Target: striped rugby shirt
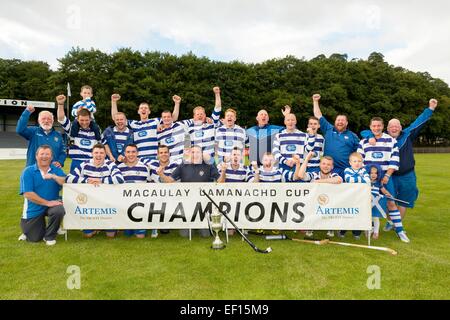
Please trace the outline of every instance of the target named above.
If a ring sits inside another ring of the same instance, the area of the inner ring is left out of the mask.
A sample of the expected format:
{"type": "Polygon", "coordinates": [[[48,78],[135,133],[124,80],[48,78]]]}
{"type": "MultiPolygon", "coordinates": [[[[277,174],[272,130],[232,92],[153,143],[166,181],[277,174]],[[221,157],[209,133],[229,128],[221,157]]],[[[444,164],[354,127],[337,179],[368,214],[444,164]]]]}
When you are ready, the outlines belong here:
{"type": "Polygon", "coordinates": [[[232,151],[234,147],[238,147],[240,150],[244,150],[245,146],[248,142],[245,130],[241,127],[235,124],[232,128],[228,128],[224,125],[217,128],[215,134],[215,139],[217,147],[217,151],[219,163],[224,161],[224,157],[230,156],[232,151]]]}
{"type": "Polygon", "coordinates": [[[157,134],[158,143],[161,145],[165,145],[169,147],[170,159],[171,162],[178,162],[183,160],[184,146],[185,137],[187,130],[186,126],[180,121],[172,123],[171,127],[164,129],[157,134]]]}
{"type": "MultiPolygon", "coordinates": [[[[313,151],[315,152],[315,156],[311,158],[309,162],[307,167],[310,168],[318,168],[320,165],[320,160],[323,155],[324,151],[324,137],[320,134],[316,134],[315,139],[315,141],[313,151]]],[[[305,158],[307,153],[308,152],[305,152],[305,158]]]]}
{"type": "MultiPolygon", "coordinates": [[[[284,170],[280,168],[275,168],[275,167],[270,171],[264,171],[262,165],[259,169],[259,182],[265,183],[286,182],[290,182],[294,181],[294,172],[292,171],[284,170]]],[[[255,174],[254,171],[251,173],[255,174]]]]}
{"type": "Polygon", "coordinates": [[[211,116],[214,124],[203,123],[199,125],[195,124],[193,119],[186,120],[180,121],[187,126],[187,131],[190,137],[191,142],[191,146],[196,145],[202,147],[203,152],[205,152],[214,160],[215,148],[215,130],[220,124],[220,117],[221,107],[216,106],[211,116]]]}
{"type": "Polygon", "coordinates": [[[301,180],[304,181],[312,181],[316,180],[327,179],[331,178],[340,177],[338,173],[332,172],[326,177],[322,177],[322,175],[320,171],[318,172],[306,172],[305,175],[304,179],[301,180]]]}
{"type": "Polygon", "coordinates": [[[368,173],[365,168],[360,168],[359,170],[355,171],[353,168],[349,167],[344,170],[344,177],[346,178],[343,180],[347,183],[365,183],[370,185],[371,181],[370,182],[370,177],[368,173]]]}
{"type": "Polygon", "coordinates": [[[377,139],[375,146],[369,145],[369,139],[362,139],[359,144],[357,152],[361,154],[364,160],[364,165],[379,164],[384,172],[390,169],[394,169],[396,172],[399,168],[400,161],[399,156],[399,151],[396,139],[392,137],[385,133],[383,133],[381,138],[377,139]]]}
{"type": "Polygon", "coordinates": [[[289,132],[285,129],[276,135],[274,140],[273,147],[273,153],[276,160],[281,164],[286,165],[286,161],[296,154],[299,155],[301,160],[303,161],[304,155],[313,150],[314,149],[315,137],[314,135],[309,135],[297,129],[294,130],[294,132],[289,132]]]}
{"type": "MultiPolygon", "coordinates": [[[[250,168],[241,164],[240,164],[238,169],[237,170],[233,169],[231,163],[228,163],[227,166],[225,174],[225,182],[251,182],[254,180],[254,176],[250,168]]],[[[221,166],[222,165],[218,165],[218,170],[220,174],[222,173],[221,166]]]]}
{"type": "Polygon", "coordinates": [[[118,168],[121,172],[125,181],[125,183],[144,183],[148,181],[151,181],[150,176],[150,171],[147,165],[145,164],[140,160],[133,166],[128,166],[128,165],[124,163],[119,163],[118,168]]]}
{"type": "Polygon", "coordinates": [[[81,161],[88,160],[92,158],[92,149],[94,145],[98,143],[95,137],[95,133],[90,129],[84,129],[80,127],[77,136],[73,137],[70,136],[71,122],[69,121],[67,117],[64,117],[63,121],[58,121],[62,126],[66,134],[69,135],[75,142],[70,146],[68,154],[72,160],[76,160],[81,161]]]}
{"type": "Polygon", "coordinates": [[[157,128],[160,123],[160,118],[154,118],[143,121],[139,120],[128,120],[128,125],[132,128],[133,132],[134,141],[138,148],[139,157],[145,157],[156,158],[157,154],[158,141],[157,134],[157,128]]]}
{"type": "MultiPolygon", "coordinates": [[[[160,162],[159,160],[155,160],[147,161],[149,160],[145,161],[145,162],[149,169],[150,175],[150,182],[161,183],[161,181],[159,175],[157,174],[157,170],[160,166],[160,162]]],[[[171,176],[173,172],[181,163],[181,161],[173,162],[169,160],[169,164],[164,168],[164,174],[167,176],[171,176]]]]}
{"type": "MultiPolygon", "coordinates": [[[[127,126],[123,132],[118,131],[117,127],[115,125],[112,130],[113,132],[116,144],[117,150],[119,154],[123,154],[125,150],[125,146],[128,140],[128,135],[130,134],[130,130],[127,126]]],[[[107,140],[105,136],[105,132],[103,132],[102,137],[102,144],[106,145],[107,144],[107,140]]]]}
{"type": "Polygon", "coordinates": [[[80,166],[75,168],[74,172],[69,174],[66,179],[66,183],[87,183],[88,178],[100,178],[102,183],[107,184],[119,184],[124,183],[124,178],[122,174],[113,161],[105,160],[101,166],[97,167],[94,164],[94,160],[91,159],[80,164],[80,166]]]}

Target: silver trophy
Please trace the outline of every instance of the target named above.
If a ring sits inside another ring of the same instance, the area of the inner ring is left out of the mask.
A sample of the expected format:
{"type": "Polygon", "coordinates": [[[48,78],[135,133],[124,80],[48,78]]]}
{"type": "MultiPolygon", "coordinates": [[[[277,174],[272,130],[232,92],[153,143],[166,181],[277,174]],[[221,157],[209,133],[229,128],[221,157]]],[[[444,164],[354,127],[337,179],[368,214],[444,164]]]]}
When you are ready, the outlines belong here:
{"type": "Polygon", "coordinates": [[[223,242],[219,237],[219,233],[222,229],[223,228],[222,217],[217,208],[213,208],[212,212],[210,216],[211,224],[211,229],[214,231],[216,235],[211,247],[211,248],[216,250],[225,248],[225,246],[223,242]]]}

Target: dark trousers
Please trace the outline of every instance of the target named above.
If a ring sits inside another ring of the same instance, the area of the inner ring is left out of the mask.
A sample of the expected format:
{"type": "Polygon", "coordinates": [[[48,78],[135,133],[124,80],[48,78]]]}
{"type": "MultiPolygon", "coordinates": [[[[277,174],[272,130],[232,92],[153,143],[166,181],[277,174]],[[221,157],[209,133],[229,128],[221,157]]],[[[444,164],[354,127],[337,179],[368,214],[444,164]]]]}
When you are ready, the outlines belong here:
{"type": "Polygon", "coordinates": [[[55,240],[62,220],[65,213],[64,207],[61,205],[59,206],[51,207],[47,209],[44,213],[37,217],[29,219],[21,219],[21,227],[22,231],[27,237],[27,241],[34,242],[38,242],[44,240],[55,240]],[[48,218],[47,225],[45,219],[46,215],[48,218]]]}

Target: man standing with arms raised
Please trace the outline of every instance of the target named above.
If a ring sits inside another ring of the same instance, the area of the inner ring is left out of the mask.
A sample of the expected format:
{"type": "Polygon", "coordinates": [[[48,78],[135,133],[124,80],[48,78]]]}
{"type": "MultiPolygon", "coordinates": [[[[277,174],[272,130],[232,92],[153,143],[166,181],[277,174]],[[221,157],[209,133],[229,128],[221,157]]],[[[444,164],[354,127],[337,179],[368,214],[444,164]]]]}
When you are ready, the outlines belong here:
{"type": "MultiPolygon", "coordinates": [[[[138,113],[140,117],[140,120],[128,120],[128,124],[132,129],[134,133],[134,142],[138,147],[138,153],[141,158],[147,158],[150,160],[155,159],[157,155],[158,140],[157,135],[157,129],[160,123],[160,119],[156,118],[150,119],[150,105],[146,102],[141,102],[138,108],[138,113]]],[[[118,111],[117,103],[121,98],[119,94],[113,94],[111,97],[111,115],[114,121],[115,115],[118,111]]],[[[179,110],[179,102],[175,101],[174,110],[172,114],[173,121],[178,120],[179,110]]]]}

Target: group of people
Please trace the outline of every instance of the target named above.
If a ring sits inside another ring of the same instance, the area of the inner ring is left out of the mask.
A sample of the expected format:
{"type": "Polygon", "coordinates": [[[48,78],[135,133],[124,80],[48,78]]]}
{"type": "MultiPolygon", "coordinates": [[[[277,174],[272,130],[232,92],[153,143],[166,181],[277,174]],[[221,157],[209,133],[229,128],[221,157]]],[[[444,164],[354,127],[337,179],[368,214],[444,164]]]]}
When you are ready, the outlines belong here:
{"type": "MultiPolygon", "coordinates": [[[[289,106],[283,107],[284,127],[269,124],[269,113],[262,108],[256,115],[257,125],[247,129],[236,124],[237,111],[229,107],[221,120],[222,103],[220,87],[214,87],[215,105],[211,116],[207,118],[205,108],[201,106],[194,107],[192,119],[178,121],[181,98],[175,94],[172,98],[174,105],[173,111],[164,110],[158,118],[150,118],[151,110],[149,103],[142,102],[138,107],[139,120],[128,120],[125,113],[118,111],[119,94],[111,95],[111,114],[114,124],[102,132],[95,120],[96,107],[91,86],[82,86],[80,94],[82,99],[72,107],[73,121],[68,119],[64,111],[65,95],[57,96],[57,119],[70,141],[67,152],[64,136],[53,128],[53,114],[48,111],[39,112],[38,126],[27,127],[33,107],[28,105],[18,121],[17,132],[29,141],[26,166],[20,179],[20,192],[25,199],[21,224],[22,234],[18,240],[43,241],[53,246],[65,211],[59,195],[63,183],[112,184],[130,183],[219,182],[254,182],[368,183],[372,186],[373,238],[379,238],[379,217],[387,218],[386,231],[394,229],[401,241],[409,242],[402,223],[407,208],[412,208],[418,195],[414,165],[413,142],[437,106],[437,100],[431,99],[427,108],[408,128],[403,129],[398,119],[390,119],[385,134],[383,119],[375,117],[370,120],[370,129],[361,133],[362,139],[348,129],[348,118],[338,114],[333,125],[323,116],[319,105],[320,95],[315,93],[312,98],[314,116],[309,117],[306,133],[298,129],[296,117],[289,106]],[[72,160],[70,173],[66,176],[62,170],[67,154],[72,160]],[[245,152],[247,147],[250,166],[245,165],[245,152]],[[395,199],[403,200],[400,205],[395,199]]],[[[147,230],[125,230],[126,234],[144,238],[147,230]]],[[[93,237],[98,230],[83,230],[84,237],[93,237]]],[[[118,230],[106,230],[107,237],[114,237],[118,230]]],[[[354,237],[359,239],[361,231],[352,230],[354,237]]],[[[150,236],[158,237],[158,231],[153,229],[150,236]]],[[[313,231],[307,231],[305,237],[313,237],[313,231]]],[[[333,237],[335,232],[329,231],[326,236],[333,237]]],[[[344,229],[337,236],[344,237],[344,229]]]]}

